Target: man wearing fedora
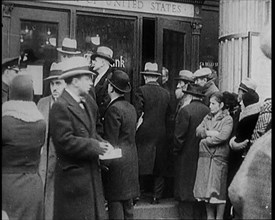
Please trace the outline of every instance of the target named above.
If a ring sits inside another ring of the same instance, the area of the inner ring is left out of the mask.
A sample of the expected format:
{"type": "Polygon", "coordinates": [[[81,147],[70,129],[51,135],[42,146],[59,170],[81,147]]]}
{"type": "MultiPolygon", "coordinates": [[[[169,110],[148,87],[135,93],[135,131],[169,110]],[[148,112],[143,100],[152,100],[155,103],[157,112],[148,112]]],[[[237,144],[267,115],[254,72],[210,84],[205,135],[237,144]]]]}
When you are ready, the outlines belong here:
{"type": "Polygon", "coordinates": [[[18,57],[14,57],[12,58],[6,58],[2,60],[2,104],[6,101],[10,100],[9,99],[9,86],[14,77],[18,74],[19,70],[19,66],[18,62],[19,58],[18,57]]]}
{"type": "Polygon", "coordinates": [[[109,166],[109,171],[105,173],[103,180],[105,196],[105,198],[108,202],[109,219],[133,219],[133,199],[139,196],[138,167],[138,159],[135,141],[136,127],[137,118],[134,106],[125,100],[124,94],[130,92],[131,88],[129,77],[126,73],[120,70],[114,70],[110,77],[108,80],[108,93],[111,99],[104,116],[104,138],[113,145],[121,149],[122,153],[122,158],[110,160],[109,166]]]}
{"type": "Polygon", "coordinates": [[[61,62],[71,57],[81,54],[81,51],[77,50],[77,41],[75,39],[65,38],[64,38],[62,42],[62,46],[58,48],[57,49],[61,56],[60,55],[61,62]]]}
{"type": "Polygon", "coordinates": [[[96,100],[99,110],[99,114],[101,118],[104,116],[104,111],[105,113],[106,108],[110,101],[110,98],[107,91],[108,84],[108,80],[107,80],[109,76],[112,71],[112,69],[111,65],[115,62],[112,57],[113,57],[113,52],[109,47],[103,46],[99,46],[94,54],[91,55],[92,69],[93,71],[97,73],[97,75],[94,82],[94,92],[93,89],[89,92],[93,98],[95,92],[96,100]]]}
{"type": "Polygon", "coordinates": [[[137,89],[135,106],[138,118],[140,118],[143,114],[143,121],[139,127],[136,134],[136,141],[138,153],[141,190],[144,190],[145,186],[148,185],[145,180],[149,177],[153,177],[153,187],[152,204],[158,204],[164,189],[164,184],[165,182],[163,177],[166,167],[168,147],[165,143],[166,137],[166,123],[168,115],[168,111],[170,96],[168,91],[160,86],[156,79],[162,74],[158,72],[158,67],[157,63],[153,63],[147,62],[145,65],[145,70],[140,74],[143,74],[145,80],[145,84],[137,89]]]}
{"type": "Polygon", "coordinates": [[[49,134],[49,112],[52,105],[62,93],[66,85],[63,79],[58,79],[62,72],[60,64],[54,62],[51,66],[50,73],[49,77],[44,79],[45,82],[49,82],[50,86],[51,95],[40,99],[38,102],[37,106],[39,110],[43,115],[46,122],[46,136],[45,142],[42,148],[42,152],[40,160],[39,169],[40,175],[42,179],[44,188],[45,204],[45,219],[49,220],[53,219],[53,209],[54,187],[54,177],[56,161],[56,156],[54,146],[51,138],[49,134]]]}
{"type": "Polygon", "coordinates": [[[215,73],[212,72],[210,68],[206,67],[199,69],[194,72],[194,78],[195,84],[197,84],[203,87],[203,92],[205,96],[203,100],[206,105],[209,106],[210,102],[209,101],[211,95],[215,92],[219,91],[219,90],[215,84],[214,81],[216,80],[215,77],[216,77],[215,73]]]}
{"type": "Polygon", "coordinates": [[[59,79],[64,79],[67,85],[62,94],[52,106],[50,113],[50,133],[52,137],[56,152],[57,160],[56,164],[55,177],[54,208],[54,220],[66,219],[91,220],[99,220],[107,218],[104,205],[104,199],[100,168],[99,157],[113,148],[109,143],[101,138],[96,132],[97,106],[94,100],[88,94],[92,84],[92,76],[95,74],[89,70],[89,62],[83,57],[72,57],[62,63],[62,74],[59,79]]]}
{"type": "Polygon", "coordinates": [[[180,219],[203,219],[205,212],[204,206],[195,199],[193,193],[193,189],[195,181],[197,165],[199,153],[199,139],[196,135],[196,129],[203,119],[209,112],[209,108],[202,102],[203,95],[201,86],[194,84],[188,84],[188,85],[185,91],[185,103],[183,107],[181,107],[176,117],[175,123],[174,140],[174,147],[173,151],[175,156],[175,165],[174,198],[179,201],[178,210],[179,208],[180,219]]]}
{"type": "Polygon", "coordinates": [[[175,94],[175,95],[178,102],[177,105],[175,115],[176,116],[179,110],[184,104],[185,99],[184,92],[187,88],[188,84],[193,83],[194,83],[193,77],[193,73],[191,71],[187,70],[181,70],[178,76],[173,79],[177,81],[176,87],[175,94]]]}

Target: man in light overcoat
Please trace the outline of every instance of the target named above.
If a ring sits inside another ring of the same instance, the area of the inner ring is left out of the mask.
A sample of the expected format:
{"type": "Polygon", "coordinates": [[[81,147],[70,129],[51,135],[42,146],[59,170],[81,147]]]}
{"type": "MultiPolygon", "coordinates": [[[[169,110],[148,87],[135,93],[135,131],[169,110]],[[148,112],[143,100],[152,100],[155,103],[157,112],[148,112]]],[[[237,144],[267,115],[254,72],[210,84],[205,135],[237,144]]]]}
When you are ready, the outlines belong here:
{"type": "Polygon", "coordinates": [[[50,220],[53,218],[53,208],[54,186],[54,177],[56,161],[56,156],[54,146],[51,138],[49,134],[49,112],[53,104],[62,93],[66,85],[63,79],[58,79],[62,72],[60,64],[54,62],[51,66],[50,73],[49,77],[48,77],[43,80],[50,83],[51,95],[45,97],[40,99],[37,105],[38,109],[43,115],[46,122],[46,136],[45,142],[42,148],[42,152],[40,160],[39,168],[39,172],[43,182],[44,192],[45,219],[50,220]]]}

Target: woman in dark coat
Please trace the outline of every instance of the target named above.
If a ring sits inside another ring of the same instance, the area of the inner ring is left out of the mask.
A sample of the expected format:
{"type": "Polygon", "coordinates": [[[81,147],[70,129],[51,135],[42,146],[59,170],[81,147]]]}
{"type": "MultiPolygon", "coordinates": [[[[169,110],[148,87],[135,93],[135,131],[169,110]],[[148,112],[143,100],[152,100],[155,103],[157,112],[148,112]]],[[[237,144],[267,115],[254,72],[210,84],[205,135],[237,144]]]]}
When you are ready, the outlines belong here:
{"type": "Polygon", "coordinates": [[[105,198],[108,202],[109,219],[133,219],[133,198],[139,196],[138,165],[137,151],[135,141],[136,125],[137,119],[135,109],[124,97],[124,93],[129,92],[131,87],[130,88],[129,77],[125,72],[116,70],[113,73],[109,81],[108,90],[108,94],[112,100],[107,108],[104,119],[104,138],[114,146],[120,148],[122,152],[122,158],[112,159],[108,161],[109,171],[105,172],[103,182],[104,186],[105,198]]]}
{"type": "Polygon", "coordinates": [[[45,140],[45,136],[46,124],[43,117],[32,100],[33,98],[33,88],[32,81],[27,75],[18,75],[12,81],[9,93],[10,100],[6,102],[2,105],[2,208],[7,214],[9,219],[32,220],[44,219],[43,212],[43,189],[42,180],[38,172],[38,167],[40,159],[40,152],[45,140]]]}

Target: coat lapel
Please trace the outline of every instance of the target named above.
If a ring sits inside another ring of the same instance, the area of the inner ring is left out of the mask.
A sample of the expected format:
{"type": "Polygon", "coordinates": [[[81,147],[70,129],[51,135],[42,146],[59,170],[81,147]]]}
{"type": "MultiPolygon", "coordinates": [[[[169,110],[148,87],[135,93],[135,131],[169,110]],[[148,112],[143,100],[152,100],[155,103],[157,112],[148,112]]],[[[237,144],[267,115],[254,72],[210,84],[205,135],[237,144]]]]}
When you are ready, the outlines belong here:
{"type": "MultiPolygon", "coordinates": [[[[90,120],[87,120],[88,118],[86,114],[81,107],[80,107],[78,102],[74,99],[71,96],[65,89],[62,95],[65,100],[66,100],[68,104],[68,108],[75,116],[77,118],[84,124],[88,131],[90,128],[90,120]]],[[[87,109],[89,113],[90,115],[90,111],[87,109]]]]}

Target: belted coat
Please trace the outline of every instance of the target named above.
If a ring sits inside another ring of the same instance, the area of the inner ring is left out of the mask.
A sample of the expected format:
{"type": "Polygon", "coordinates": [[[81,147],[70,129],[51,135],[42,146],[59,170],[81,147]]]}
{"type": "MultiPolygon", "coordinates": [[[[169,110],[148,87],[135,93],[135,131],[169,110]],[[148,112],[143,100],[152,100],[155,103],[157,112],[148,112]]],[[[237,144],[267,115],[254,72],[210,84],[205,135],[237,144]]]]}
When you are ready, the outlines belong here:
{"type": "Polygon", "coordinates": [[[50,130],[54,145],[56,150],[57,160],[55,180],[54,207],[54,219],[58,220],[62,219],[95,220],[105,219],[106,215],[104,205],[104,199],[99,160],[99,140],[103,140],[98,135],[96,131],[96,118],[98,109],[94,100],[88,95],[86,99],[86,111],[80,107],[78,102],[65,90],[53,105],[50,111],[50,130]]]}

